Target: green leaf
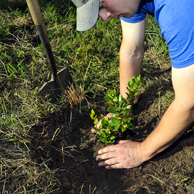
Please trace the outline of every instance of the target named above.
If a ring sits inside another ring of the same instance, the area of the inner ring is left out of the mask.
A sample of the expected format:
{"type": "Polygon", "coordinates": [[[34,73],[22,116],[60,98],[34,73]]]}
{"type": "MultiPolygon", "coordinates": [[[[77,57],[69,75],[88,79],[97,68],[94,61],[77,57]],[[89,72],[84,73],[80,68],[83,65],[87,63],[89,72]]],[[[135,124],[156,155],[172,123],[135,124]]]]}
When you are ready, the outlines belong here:
{"type": "Polygon", "coordinates": [[[97,130],[99,130],[94,126],[93,126],[90,128],[97,130]]]}
{"type": "Polygon", "coordinates": [[[107,129],[105,130],[106,134],[111,134],[111,130],[109,129],[107,129]]]}
{"type": "Polygon", "coordinates": [[[104,129],[100,128],[98,129],[100,134],[104,133],[103,132],[103,130],[104,129]]]}
{"type": "Polygon", "coordinates": [[[127,123],[131,123],[131,117],[127,117],[127,119],[126,117],[127,123]]]}
{"type": "Polygon", "coordinates": [[[127,127],[124,127],[124,125],[121,129],[122,132],[126,131],[127,127]]]}
{"type": "Polygon", "coordinates": [[[96,117],[94,120],[94,124],[97,124],[98,123],[98,119],[96,117]]]}
{"type": "Polygon", "coordinates": [[[115,136],[111,136],[110,139],[112,140],[116,138],[115,136]]]}
{"type": "Polygon", "coordinates": [[[108,125],[108,118],[105,118],[101,120],[103,126],[108,125]]]}
{"type": "Polygon", "coordinates": [[[127,128],[131,130],[134,130],[135,129],[135,125],[131,123],[129,123],[128,125],[127,123],[127,128]]]}
{"type": "Polygon", "coordinates": [[[114,127],[114,131],[116,131],[120,128],[121,124],[120,123],[114,127]]]}
{"type": "Polygon", "coordinates": [[[102,134],[103,137],[107,137],[106,133],[103,131],[102,134]]]}
{"type": "Polygon", "coordinates": [[[116,95],[113,99],[114,104],[115,103],[118,102],[118,99],[116,95]]]}
{"type": "Polygon", "coordinates": [[[106,110],[110,111],[108,112],[114,115],[116,115],[118,113],[116,109],[112,107],[108,107],[108,109],[106,110]]]}
{"type": "Polygon", "coordinates": [[[97,141],[101,141],[105,143],[108,143],[111,142],[106,139],[108,138],[101,138],[97,141]]]}
{"type": "Polygon", "coordinates": [[[95,113],[93,109],[92,108],[90,115],[91,119],[94,120],[95,119],[94,115],[95,117],[95,113]]]}
{"type": "Polygon", "coordinates": [[[122,100],[123,101],[119,101],[119,108],[124,108],[126,103],[126,102],[122,100]]]}
{"type": "Polygon", "coordinates": [[[129,109],[123,111],[123,116],[125,117],[129,115],[130,111],[129,109]]]}
{"type": "Polygon", "coordinates": [[[110,96],[106,95],[105,98],[108,102],[109,100],[109,103],[112,102],[112,98],[110,96]]]}
{"type": "Polygon", "coordinates": [[[95,112],[92,108],[91,113],[93,115],[95,115],[95,112]]]}
{"type": "Polygon", "coordinates": [[[134,96],[136,96],[139,92],[140,91],[136,91],[133,95],[134,96]]]}
{"type": "Polygon", "coordinates": [[[120,124],[121,120],[113,117],[109,120],[109,124],[112,126],[115,126],[120,124]]]}
{"type": "Polygon", "coordinates": [[[98,138],[101,138],[101,134],[99,133],[96,134],[98,138]]]}
{"type": "Polygon", "coordinates": [[[106,96],[111,100],[112,100],[112,96],[113,95],[109,94],[106,96]]]}
{"type": "Polygon", "coordinates": [[[119,96],[119,102],[121,102],[123,98],[121,93],[119,96]]]}
{"type": "Polygon", "coordinates": [[[102,141],[103,143],[103,138],[100,137],[98,140],[98,141],[102,141]]]}

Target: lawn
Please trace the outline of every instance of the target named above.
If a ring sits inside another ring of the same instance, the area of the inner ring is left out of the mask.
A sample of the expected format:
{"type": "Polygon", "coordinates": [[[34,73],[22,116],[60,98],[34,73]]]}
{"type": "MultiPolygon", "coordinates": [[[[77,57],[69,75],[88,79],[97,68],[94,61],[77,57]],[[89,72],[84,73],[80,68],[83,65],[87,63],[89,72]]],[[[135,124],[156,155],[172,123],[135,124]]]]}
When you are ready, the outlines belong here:
{"type": "MultiPolygon", "coordinates": [[[[119,52],[122,36],[120,21],[111,19],[106,22],[99,20],[93,28],[85,32],[76,32],[76,9],[70,0],[43,0],[39,2],[46,29],[58,70],[67,67],[72,77],[73,84],[59,99],[56,103],[51,103],[48,99],[41,96],[39,90],[44,83],[50,80],[51,76],[50,66],[25,0],[1,0],[0,5],[0,107],[0,193],[5,194],[33,193],[82,194],[120,194],[128,193],[133,194],[148,193],[167,194],[174,193],[179,194],[194,193],[194,179],[193,175],[194,149],[193,143],[194,137],[192,125],[178,141],[166,150],[141,166],[133,169],[123,170],[108,170],[98,167],[95,158],[99,149],[108,145],[99,141],[95,134],[91,134],[93,122],[89,116],[92,108],[100,119],[100,114],[107,115],[107,105],[104,97],[109,89],[115,89],[119,95],[119,52]]],[[[171,81],[171,67],[168,50],[164,40],[160,34],[160,30],[153,17],[148,17],[146,24],[145,54],[141,70],[142,84],[132,112],[136,116],[132,123],[137,127],[132,131],[127,131],[122,138],[137,141],[143,141],[158,124],[162,116],[174,99],[174,93],[171,81]]]]}

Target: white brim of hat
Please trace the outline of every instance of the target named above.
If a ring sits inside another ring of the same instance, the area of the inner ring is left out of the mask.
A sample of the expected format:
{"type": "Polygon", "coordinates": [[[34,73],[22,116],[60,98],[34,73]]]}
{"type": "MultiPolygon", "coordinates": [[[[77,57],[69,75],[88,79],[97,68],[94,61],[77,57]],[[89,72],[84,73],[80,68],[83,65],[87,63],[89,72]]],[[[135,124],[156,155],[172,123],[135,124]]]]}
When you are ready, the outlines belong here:
{"type": "Polygon", "coordinates": [[[90,0],[82,6],[78,8],[77,9],[77,30],[80,31],[84,31],[88,30],[94,26],[97,21],[99,12],[99,0],[90,0]]]}

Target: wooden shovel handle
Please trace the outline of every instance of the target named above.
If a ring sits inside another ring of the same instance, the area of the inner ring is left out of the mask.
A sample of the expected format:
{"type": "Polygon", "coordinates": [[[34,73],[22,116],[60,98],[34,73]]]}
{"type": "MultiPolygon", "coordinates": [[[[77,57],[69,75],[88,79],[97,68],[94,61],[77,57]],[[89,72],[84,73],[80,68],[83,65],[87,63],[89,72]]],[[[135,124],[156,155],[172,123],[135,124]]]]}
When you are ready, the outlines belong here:
{"type": "Polygon", "coordinates": [[[54,57],[52,51],[50,43],[48,37],[43,21],[43,17],[41,13],[39,5],[37,0],[26,0],[28,6],[33,19],[35,25],[39,35],[41,41],[48,59],[51,66],[52,76],[53,76],[53,80],[57,80],[57,70],[54,57]]]}
{"type": "Polygon", "coordinates": [[[28,6],[33,19],[35,25],[39,25],[43,23],[43,17],[41,13],[39,5],[37,0],[26,0],[28,6]]]}

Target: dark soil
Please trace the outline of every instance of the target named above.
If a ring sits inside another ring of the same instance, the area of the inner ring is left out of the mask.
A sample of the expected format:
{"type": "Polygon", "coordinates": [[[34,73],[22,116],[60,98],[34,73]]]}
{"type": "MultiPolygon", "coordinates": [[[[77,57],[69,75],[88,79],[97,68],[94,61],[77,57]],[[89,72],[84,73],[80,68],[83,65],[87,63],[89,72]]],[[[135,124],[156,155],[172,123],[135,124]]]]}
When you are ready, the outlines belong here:
{"type": "MultiPolygon", "coordinates": [[[[193,143],[194,139],[193,126],[191,126],[183,136],[179,140],[166,150],[151,160],[134,169],[108,170],[102,167],[98,167],[95,158],[99,149],[106,146],[104,143],[98,142],[95,135],[90,132],[93,123],[89,116],[89,110],[84,110],[80,111],[76,109],[73,112],[73,118],[71,123],[69,123],[70,118],[70,114],[68,110],[64,111],[60,116],[54,114],[50,115],[48,119],[43,119],[35,126],[30,130],[31,142],[30,146],[31,152],[31,157],[39,163],[44,161],[50,170],[56,170],[55,175],[58,180],[56,186],[56,193],[63,194],[91,193],[95,194],[99,193],[104,194],[122,194],[126,193],[139,194],[145,194],[149,193],[164,194],[174,193],[175,194],[194,193],[193,172],[194,153],[193,152],[193,143]]],[[[139,100],[134,107],[134,114],[139,116],[133,121],[137,127],[134,132],[126,134],[124,138],[137,141],[141,141],[147,137],[150,132],[154,129],[161,118],[161,116],[155,108],[150,105],[150,96],[141,93],[139,100]]],[[[97,102],[95,109],[97,112],[100,108],[97,102]]]]}

